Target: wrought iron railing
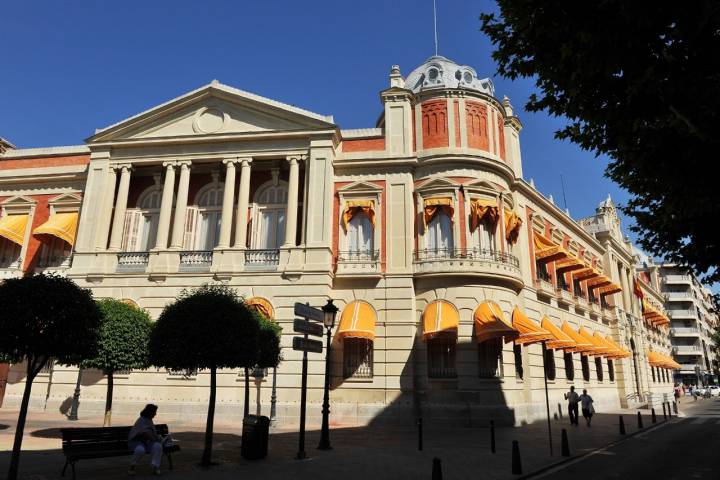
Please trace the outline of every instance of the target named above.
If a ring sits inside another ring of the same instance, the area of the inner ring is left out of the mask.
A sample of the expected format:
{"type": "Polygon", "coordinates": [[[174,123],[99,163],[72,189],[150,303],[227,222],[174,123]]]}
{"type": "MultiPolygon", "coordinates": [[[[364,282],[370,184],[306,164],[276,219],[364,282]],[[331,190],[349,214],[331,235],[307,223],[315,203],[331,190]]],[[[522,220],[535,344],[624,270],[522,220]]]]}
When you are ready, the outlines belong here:
{"type": "Polygon", "coordinates": [[[71,265],[71,256],[52,256],[46,257],[40,259],[38,263],[38,268],[69,268],[71,265]]]}
{"type": "Polygon", "coordinates": [[[124,271],[140,270],[144,271],[148,264],[149,260],[149,252],[123,252],[117,254],[118,263],[117,266],[117,270],[124,271]]]}
{"type": "Polygon", "coordinates": [[[20,260],[18,256],[12,256],[14,257],[7,256],[9,257],[0,257],[0,268],[19,268],[20,266],[20,260]]]}
{"type": "Polygon", "coordinates": [[[245,265],[252,267],[277,266],[279,262],[279,249],[251,249],[245,251],[245,265]]]}
{"type": "Polygon", "coordinates": [[[375,263],[379,262],[380,254],[379,250],[352,250],[348,251],[340,251],[338,255],[338,263],[353,263],[366,264],[375,263]]]}
{"type": "Polygon", "coordinates": [[[435,249],[424,249],[416,251],[416,262],[428,262],[448,260],[469,260],[482,261],[506,264],[519,268],[519,262],[518,258],[510,254],[489,249],[477,249],[473,248],[469,249],[453,248],[439,248],[435,249]]]}
{"type": "Polygon", "coordinates": [[[184,270],[206,269],[210,267],[212,263],[213,253],[212,251],[180,251],[180,268],[184,270]]]}

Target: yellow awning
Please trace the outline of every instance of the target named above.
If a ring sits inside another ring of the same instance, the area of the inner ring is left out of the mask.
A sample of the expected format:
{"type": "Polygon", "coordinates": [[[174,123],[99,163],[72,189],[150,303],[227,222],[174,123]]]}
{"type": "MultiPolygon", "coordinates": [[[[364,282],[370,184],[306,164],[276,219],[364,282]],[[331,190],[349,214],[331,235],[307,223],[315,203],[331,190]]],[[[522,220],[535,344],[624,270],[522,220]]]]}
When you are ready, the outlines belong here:
{"type": "Polygon", "coordinates": [[[617,284],[611,282],[611,284],[599,288],[597,292],[600,296],[603,296],[621,292],[622,290],[621,286],[617,284]]]}
{"type": "Polygon", "coordinates": [[[596,337],[591,334],[588,330],[583,327],[579,328],[578,333],[585,338],[592,344],[593,348],[590,352],[591,355],[601,356],[605,356],[614,350],[602,342],[596,337]]]}
{"type": "Polygon", "coordinates": [[[557,261],[555,265],[555,269],[557,274],[579,270],[585,268],[585,264],[580,259],[569,253],[567,258],[557,261]]]}
{"type": "Polygon", "coordinates": [[[478,306],[474,313],[475,336],[478,343],[495,338],[504,337],[506,342],[514,340],[519,337],[519,332],[510,325],[505,318],[503,313],[499,306],[494,302],[490,301],[485,301],[478,306]]]}
{"type": "Polygon", "coordinates": [[[587,287],[589,290],[593,289],[607,286],[612,284],[612,282],[609,278],[602,274],[597,277],[591,279],[587,281],[587,287]]]}
{"type": "Polygon", "coordinates": [[[600,343],[609,349],[608,353],[605,356],[608,358],[621,358],[625,356],[625,352],[621,349],[610,343],[603,335],[596,331],[593,335],[600,343]]]}
{"type": "Polygon", "coordinates": [[[57,213],[51,216],[48,221],[37,227],[33,232],[34,235],[47,234],[61,239],[73,246],[75,240],[78,222],[78,212],[72,212],[70,213],[57,213]]]}
{"type": "Polygon", "coordinates": [[[651,351],[647,352],[648,363],[652,366],[670,369],[679,369],[682,367],[671,358],[657,352],[651,351]]]}
{"type": "Polygon", "coordinates": [[[550,349],[570,349],[576,346],[578,344],[560,329],[554,325],[550,319],[546,316],[542,318],[541,327],[553,335],[553,339],[546,342],[546,347],[550,349]]]}
{"type": "Polygon", "coordinates": [[[424,207],[424,213],[423,217],[425,225],[429,224],[432,219],[439,211],[443,211],[452,221],[454,212],[453,201],[451,197],[436,197],[432,198],[424,199],[423,209],[424,207]]]}
{"type": "Polygon", "coordinates": [[[591,266],[585,264],[583,268],[574,272],[573,273],[573,278],[580,281],[587,280],[601,275],[601,273],[591,266]]]}
{"type": "Polygon", "coordinates": [[[372,200],[354,200],[350,201],[346,201],[342,219],[343,226],[346,230],[349,223],[355,215],[360,214],[366,215],[369,219],[374,228],[375,224],[375,202],[372,200]]]}
{"type": "Polygon", "coordinates": [[[344,309],[340,321],[337,333],[338,338],[366,338],[372,340],[375,338],[375,327],[377,318],[376,313],[372,306],[368,303],[364,301],[351,301],[344,309]]]}
{"type": "Polygon", "coordinates": [[[470,203],[470,231],[474,232],[480,224],[484,222],[489,227],[491,231],[495,231],[499,217],[499,210],[497,204],[497,200],[491,199],[473,198],[470,203]]]}
{"type": "Polygon", "coordinates": [[[568,351],[586,354],[586,355],[591,354],[594,349],[592,342],[587,339],[571,328],[569,324],[565,321],[561,327],[561,331],[570,337],[574,341],[576,342],[576,346],[571,349],[568,349],[568,351]]]}
{"type": "Polygon", "coordinates": [[[251,307],[257,310],[263,316],[268,319],[274,319],[274,310],[270,301],[265,298],[261,297],[251,297],[250,299],[246,300],[246,304],[251,307]]]}
{"type": "Polygon", "coordinates": [[[614,347],[618,350],[623,353],[623,358],[627,358],[632,356],[632,353],[624,349],[609,336],[605,338],[606,342],[613,346],[614,347]]]}
{"type": "Polygon", "coordinates": [[[527,345],[544,341],[551,340],[554,338],[552,334],[538,325],[527,317],[527,315],[516,305],[512,313],[512,327],[519,332],[519,336],[515,341],[516,344],[521,345],[527,345]]]}
{"type": "Polygon", "coordinates": [[[569,255],[562,246],[555,244],[549,239],[535,232],[534,233],[535,259],[545,262],[550,262],[560,260],[568,257],[569,255]]]}
{"type": "Polygon", "coordinates": [[[21,246],[23,245],[29,215],[6,215],[0,219],[0,235],[8,240],[21,246]]]}
{"type": "Polygon", "coordinates": [[[522,219],[515,213],[509,209],[505,209],[505,232],[506,240],[511,244],[515,244],[519,236],[520,229],[522,225],[522,219]]]}
{"type": "Polygon", "coordinates": [[[444,334],[453,335],[457,335],[459,323],[459,313],[454,305],[449,302],[442,300],[437,300],[427,305],[423,313],[423,336],[425,340],[444,334]]]}

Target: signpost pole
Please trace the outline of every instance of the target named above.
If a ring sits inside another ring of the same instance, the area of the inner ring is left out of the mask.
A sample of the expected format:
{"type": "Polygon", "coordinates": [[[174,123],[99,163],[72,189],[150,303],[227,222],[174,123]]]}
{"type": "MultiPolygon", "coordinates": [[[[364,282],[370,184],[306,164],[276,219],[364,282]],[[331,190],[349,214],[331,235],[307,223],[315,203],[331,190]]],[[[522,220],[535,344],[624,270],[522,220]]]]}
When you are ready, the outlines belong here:
{"type": "MultiPolygon", "coordinates": [[[[307,355],[307,351],[303,351],[302,369],[301,388],[301,402],[299,442],[299,448],[296,459],[300,460],[306,458],[305,445],[305,428],[307,381],[307,368],[308,364],[307,355]]],[[[307,334],[304,335],[305,339],[307,339],[307,334]]]]}

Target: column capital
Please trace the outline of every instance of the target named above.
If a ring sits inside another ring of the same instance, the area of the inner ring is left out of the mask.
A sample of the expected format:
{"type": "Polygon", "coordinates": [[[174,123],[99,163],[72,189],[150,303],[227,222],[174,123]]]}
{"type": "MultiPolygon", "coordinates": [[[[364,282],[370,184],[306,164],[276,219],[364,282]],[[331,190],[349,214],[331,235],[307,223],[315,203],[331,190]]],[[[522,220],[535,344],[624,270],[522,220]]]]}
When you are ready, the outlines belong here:
{"type": "Polygon", "coordinates": [[[177,164],[177,162],[175,161],[166,161],[162,163],[162,166],[166,168],[174,168],[177,164]]]}
{"type": "Polygon", "coordinates": [[[226,158],[222,160],[222,163],[228,168],[233,167],[234,169],[235,164],[239,163],[241,159],[237,158],[226,158]]]}
{"type": "Polygon", "coordinates": [[[251,157],[238,157],[237,159],[241,164],[243,167],[247,167],[251,165],[253,161],[253,158],[251,157]]]}
{"type": "Polygon", "coordinates": [[[132,170],[132,164],[128,163],[123,163],[121,164],[115,164],[110,166],[110,168],[116,171],[120,171],[127,170],[129,171],[132,170]]]}
{"type": "Polygon", "coordinates": [[[301,154],[297,154],[295,155],[290,155],[286,156],[286,161],[288,161],[292,166],[292,164],[296,164],[307,159],[307,155],[301,154]]]}
{"type": "Polygon", "coordinates": [[[178,161],[176,162],[178,166],[182,169],[190,169],[192,162],[188,160],[183,160],[185,161],[178,161]]]}

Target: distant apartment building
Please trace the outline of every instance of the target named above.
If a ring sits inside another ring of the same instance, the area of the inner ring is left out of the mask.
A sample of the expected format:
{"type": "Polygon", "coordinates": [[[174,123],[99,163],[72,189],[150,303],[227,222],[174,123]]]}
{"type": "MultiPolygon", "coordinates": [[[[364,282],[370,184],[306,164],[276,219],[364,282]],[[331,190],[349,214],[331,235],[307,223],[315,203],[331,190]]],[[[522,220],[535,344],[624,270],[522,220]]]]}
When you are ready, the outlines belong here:
{"type": "Polygon", "coordinates": [[[665,298],[665,304],[671,319],[671,341],[674,360],[681,364],[681,369],[675,373],[676,381],[681,381],[687,384],[708,384],[717,380],[717,350],[711,339],[712,334],[719,322],[718,315],[713,311],[712,294],[687,268],[676,264],[664,264],[659,267],[661,278],[661,288],[665,298]]]}

